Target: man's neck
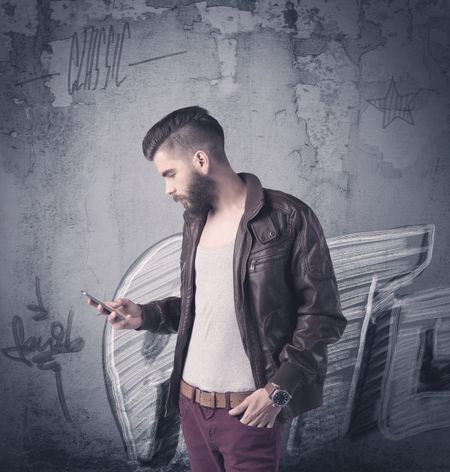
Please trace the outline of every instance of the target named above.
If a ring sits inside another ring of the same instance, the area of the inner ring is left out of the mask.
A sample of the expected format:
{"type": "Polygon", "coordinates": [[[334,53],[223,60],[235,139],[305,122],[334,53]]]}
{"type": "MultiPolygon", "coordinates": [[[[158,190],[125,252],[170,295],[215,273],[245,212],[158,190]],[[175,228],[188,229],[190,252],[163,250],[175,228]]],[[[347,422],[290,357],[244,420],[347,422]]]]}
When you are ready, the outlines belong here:
{"type": "Polygon", "coordinates": [[[211,216],[217,216],[236,213],[244,211],[245,207],[247,189],[246,184],[233,170],[225,172],[216,179],[218,192],[217,197],[210,211],[211,216]]]}

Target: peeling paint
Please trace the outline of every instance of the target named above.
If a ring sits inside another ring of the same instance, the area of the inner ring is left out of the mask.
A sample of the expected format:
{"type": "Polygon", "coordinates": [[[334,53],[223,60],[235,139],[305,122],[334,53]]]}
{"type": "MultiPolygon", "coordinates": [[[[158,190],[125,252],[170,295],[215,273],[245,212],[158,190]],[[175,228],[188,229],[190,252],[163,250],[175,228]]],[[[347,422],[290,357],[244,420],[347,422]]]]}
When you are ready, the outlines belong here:
{"type": "Polygon", "coordinates": [[[300,74],[306,78],[305,83],[309,83],[314,84],[324,80],[339,82],[343,82],[347,81],[356,80],[359,74],[358,68],[350,59],[347,55],[341,43],[336,41],[329,41],[323,53],[316,55],[312,57],[300,55],[295,58],[294,63],[300,74]]]}
{"type": "Polygon", "coordinates": [[[207,1],[196,3],[203,22],[213,30],[225,35],[231,35],[239,33],[250,32],[255,30],[260,26],[262,21],[259,16],[249,11],[238,10],[231,7],[222,6],[208,7],[207,1]]]}
{"type": "Polygon", "coordinates": [[[177,17],[182,25],[183,25],[183,29],[191,30],[194,24],[201,22],[202,18],[198,10],[195,5],[180,5],[177,10],[177,17]]]}
{"type": "Polygon", "coordinates": [[[236,61],[236,53],[237,41],[233,39],[223,38],[219,38],[215,37],[220,64],[221,80],[211,80],[212,85],[219,85],[223,96],[233,93],[235,89],[236,61]]]}
{"type": "Polygon", "coordinates": [[[121,0],[109,2],[104,2],[96,0],[82,0],[75,3],[69,0],[51,1],[52,16],[52,20],[64,25],[79,29],[96,21],[101,21],[108,17],[117,20],[144,20],[150,15],[160,15],[172,8],[162,1],[163,5],[155,7],[151,5],[145,0],[121,0]]]}
{"type": "Polygon", "coordinates": [[[316,56],[320,54],[324,53],[327,46],[327,41],[326,37],[322,36],[316,36],[308,38],[300,38],[294,40],[294,54],[297,56],[316,56]]]}
{"type": "Polygon", "coordinates": [[[296,24],[299,37],[308,37],[313,34],[328,35],[333,35],[339,33],[347,37],[357,37],[358,33],[358,2],[355,0],[347,0],[342,2],[323,0],[302,0],[296,7],[298,18],[296,24]]]}
{"type": "Polygon", "coordinates": [[[256,0],[207,0],[207,6],[210,7],[222,6],[236,8],[240,10],[247,11],[254,11],[256,6],[256,0]]]}
{"type": "Polygon", "coordinates": [[[297,117],[308,123],[307,132],[312,146],[316,149],[319,165],[324,168],[336,171],[342,168],[342,160],[347,152],[346,144],[349,138],[351,126],[356,120],[359,97],[357,88],[353,82],[344,82],[338,85],[334,81],[322,80],[316,85],[297,85],[296,92],[297,117]]]}

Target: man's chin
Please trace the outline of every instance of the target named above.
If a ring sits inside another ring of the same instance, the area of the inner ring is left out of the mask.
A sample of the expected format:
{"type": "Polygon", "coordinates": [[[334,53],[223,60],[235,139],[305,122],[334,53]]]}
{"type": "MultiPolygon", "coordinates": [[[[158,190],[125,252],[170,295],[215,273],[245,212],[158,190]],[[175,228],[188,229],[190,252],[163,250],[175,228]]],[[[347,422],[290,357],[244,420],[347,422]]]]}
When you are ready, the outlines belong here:
{"type": "Polygon", "coordinates": [[[189,201],[185,200],[181,200],[181,204],[182,204],[186,212],[195,216],[199,214],[197,207],[193,206],[192,205],[189,201]]]}

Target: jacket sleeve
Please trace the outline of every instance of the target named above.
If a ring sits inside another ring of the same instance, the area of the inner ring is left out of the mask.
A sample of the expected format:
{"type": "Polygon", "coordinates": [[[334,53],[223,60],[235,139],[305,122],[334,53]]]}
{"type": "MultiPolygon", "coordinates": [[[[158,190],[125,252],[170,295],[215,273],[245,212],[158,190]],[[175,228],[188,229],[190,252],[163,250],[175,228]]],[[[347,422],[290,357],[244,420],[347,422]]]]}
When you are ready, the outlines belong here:
{"type": "Polygon", "coordinates": [[[280,365],[278,369],[269,381],[279,385],[292,394],[300,386],[314,381],[319,373],[325,376],[327,367],[327,344],[336,342],[343,334],[347,321],[342,312],[337,283],[329,251],[321,225],[315,213],[307,205],[295,213],[293,227],[296,234],[294,244],[292,248],[292,257],[289,268],[296,306],[293,323],[294,327],[292,338],[282,349],[279,355],[280,365]]]}
{"type": "MultiPolygon", "coordinates": [[[[135,329],[138,330],[146,330],[161,334],[173,334],[178,332],[178,328],[181,315],[181,297],[177,296],[169,296],[169,297],[144,304],[138,304],[142,311],[143,322],[140,328],[135,329]]],[[[186,248],[186,239],[187,225],[185,221],[183,228],[182,246],[180,256],[180,263],[181,285],[183,284],[182,270],[183,268],[184,255],[186,248]]],[[[183,291],[180,286],[180,293],[183,291]]]]}
{"type": "Polygon", "coordinates": [[[142,330],[148,330],[160,334],[172,334],[177,332],[180,318],[181,308],[181,297],[171,296],[164,299],[152,301],[146,304],[137,304],[141,307],[143,322],[141,327],[136,329],[137,331],[142,330]]]}

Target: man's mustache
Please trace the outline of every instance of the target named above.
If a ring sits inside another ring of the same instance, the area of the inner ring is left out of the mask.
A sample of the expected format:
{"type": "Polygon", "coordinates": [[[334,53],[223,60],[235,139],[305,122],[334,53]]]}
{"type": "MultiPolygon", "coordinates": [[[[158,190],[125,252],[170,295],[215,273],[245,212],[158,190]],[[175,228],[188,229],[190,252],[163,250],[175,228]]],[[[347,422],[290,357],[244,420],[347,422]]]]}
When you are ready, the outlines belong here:
{"type": "Polygon", "coordinates": [[[185,200],[185,197],[180,197],[174,196],[172,197],[174,201],[175,202],[179,202],[185,200]]]}

